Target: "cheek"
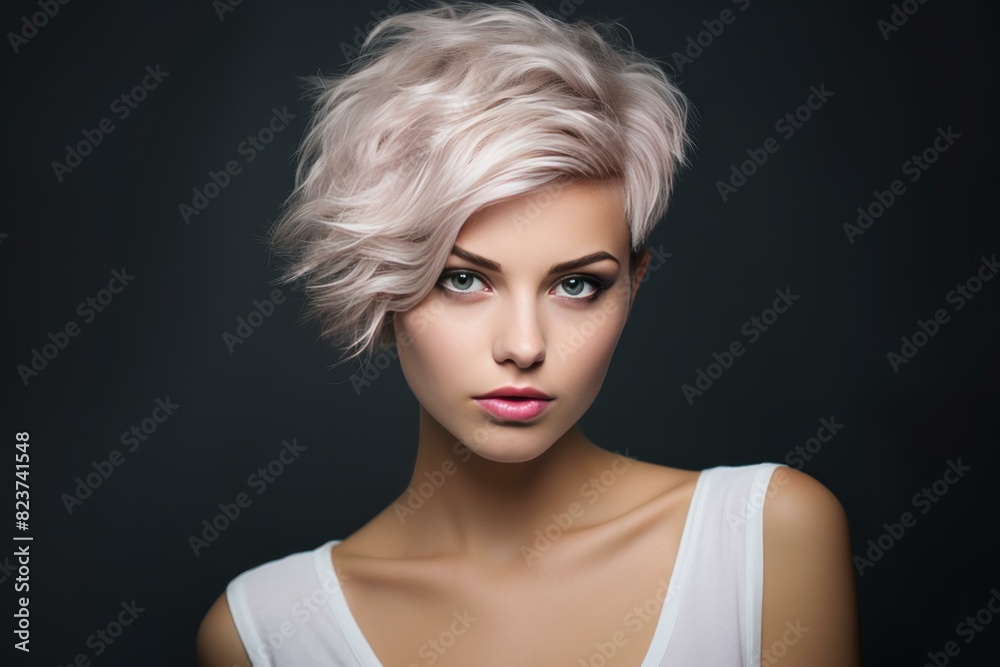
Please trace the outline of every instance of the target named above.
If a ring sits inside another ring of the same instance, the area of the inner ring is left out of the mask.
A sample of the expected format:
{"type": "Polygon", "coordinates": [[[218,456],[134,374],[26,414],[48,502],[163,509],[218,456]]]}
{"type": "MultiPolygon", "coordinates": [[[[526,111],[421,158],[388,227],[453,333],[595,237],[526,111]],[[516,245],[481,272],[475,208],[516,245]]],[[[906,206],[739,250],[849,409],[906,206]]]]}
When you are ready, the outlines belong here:
{"type": "Polygon", "coordinates": [[[570,367],[572,373],[581,379],[600,379],[604,376],[624,327],[627,304],[618,294],[608,294],[605,298],[591,309],[574,317],[572,322],[565,327],[556,345],[550,347],[550,352],[554,353],[552,360],[570,367]]]}
{"type": "MultiPolygon", "coordinates": [[[[483,336],[499,324],[492,320],[488,312],[447,302],[442,298],[433,296],[415,308],[397,317],[399,328],[397,339],[400,363],[405,377],[415,390],[440,388],[443,383],[459,387],[469,384],[471,369],[482,367],[483,355],[489,355],[489,342],[483,336]]],[[[554,306],[548,320],[546,367],[542,374],[555,373],[571,386],[597,391],[606,373],[624,326],[628,306],[627,291],[612,288],[598,303],[587,309],[575,311],[554,306]]]]}
{"type": "Polygon", "coordinates": [[[432,328],[439,319],[444,309],[444,305],[432,294],[413,309],[397,316],[403,331],[399,344],[409,346],[411,342],[415,342],[424,337],[428,330],[432,328]]]}
{"type": "Polygon", "coordinates": [[[397,337],[400,363],[405,376],[413,387],[443,379],[454,378],[453,374],[462,364],[464,351],[462,345],[468,345],[469,340],[468,331],[452,322],[448,321],[446,306],[436,299],[431,299],[399,317],[400,333],[397,337]]]}

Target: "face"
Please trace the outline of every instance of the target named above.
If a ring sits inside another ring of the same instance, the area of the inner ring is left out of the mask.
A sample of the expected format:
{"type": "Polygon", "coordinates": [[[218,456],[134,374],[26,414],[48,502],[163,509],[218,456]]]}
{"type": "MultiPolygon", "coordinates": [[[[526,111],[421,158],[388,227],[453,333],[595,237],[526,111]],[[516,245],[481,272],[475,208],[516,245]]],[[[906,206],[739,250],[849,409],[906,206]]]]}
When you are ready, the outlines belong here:
{"type": "Polygon", "coordinates": [[[462,228],[438,284],[415,309],[394,315],[394,329],[402,371],[422,408],[445,429],[481,457],[498,462],[522,462],[538,456],[575,425],[597,396],[628,315],[631,290],[639,285],[629,277],[629,233],[621,194],[611,182],[576,182],[553,186],[488,207],[470,218],[462,228]],[[480,400],[483,396],[503,387],[532,388],[551,398],[545,401],[518,399],[480,400]]]}

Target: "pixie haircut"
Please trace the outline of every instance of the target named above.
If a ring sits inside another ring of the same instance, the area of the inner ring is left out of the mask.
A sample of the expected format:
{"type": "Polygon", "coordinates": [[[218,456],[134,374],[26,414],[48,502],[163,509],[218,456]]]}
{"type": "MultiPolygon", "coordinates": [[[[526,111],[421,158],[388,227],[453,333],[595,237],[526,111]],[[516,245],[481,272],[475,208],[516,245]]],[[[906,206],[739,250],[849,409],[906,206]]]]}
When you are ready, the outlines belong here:
{"type": "Polygon", "coordinates": [[[313,113],[298,152],[294,188],[271,232],[272,247],[289,262],[279,282],[303,282],[310,311],[320,319],[323,338],[334,340],[354,358],[392,345],[392,314],[416,307],[436,284],[463,224],[478,210],[513,197],[537,192],[537,211],[542,211],[554,188],[572,180],[611,181],[618,185],[629,226],[632,272],[655,224],[665,214],[676,171],[686,163],[688,102],[655,62],[616,40],[613,23],[562,22],[523,2],[495,4],[457,2],[388,16],[373,28],[346,74],[307,77],[313,113]]]}

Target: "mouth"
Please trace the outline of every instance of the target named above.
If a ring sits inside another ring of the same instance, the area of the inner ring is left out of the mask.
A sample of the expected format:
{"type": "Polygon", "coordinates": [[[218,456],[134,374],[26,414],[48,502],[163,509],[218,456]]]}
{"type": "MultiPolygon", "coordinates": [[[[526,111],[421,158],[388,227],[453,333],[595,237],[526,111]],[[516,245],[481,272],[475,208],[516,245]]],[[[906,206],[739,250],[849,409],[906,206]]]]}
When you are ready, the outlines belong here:
{"type": "Polygon", "coordinates": [[[475,399],[483,408],[495,416],[505,420],[519,421],[528,420],[538,416],[547,409],[549,405],[554,399],[550,398],[538,398],[519,396],[491,396],[489,397],[480,397],[475,399]]]}

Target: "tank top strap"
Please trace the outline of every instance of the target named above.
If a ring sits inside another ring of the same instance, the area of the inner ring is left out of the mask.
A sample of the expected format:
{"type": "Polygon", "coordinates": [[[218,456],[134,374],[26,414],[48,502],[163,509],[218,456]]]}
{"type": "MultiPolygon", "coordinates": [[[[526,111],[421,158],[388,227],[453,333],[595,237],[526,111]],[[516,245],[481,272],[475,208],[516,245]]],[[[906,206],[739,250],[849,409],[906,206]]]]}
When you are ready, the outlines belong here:
{"type": "Polygon", "coordinates": [[[735,664],[759,667],[761,648],[761,618],[763,571],[763,509],[769,483],[775,470],[784,463],[765,462],[738,466],[718,466],[702,471],[700,507],[691,533],[698,536],[693,548],[691,567],[685,578],[683,596],[679,602],[672,636],[661,664],[735,664]],[[711,628],[712,642],[704,642],[706,628],[711,628]]]}

